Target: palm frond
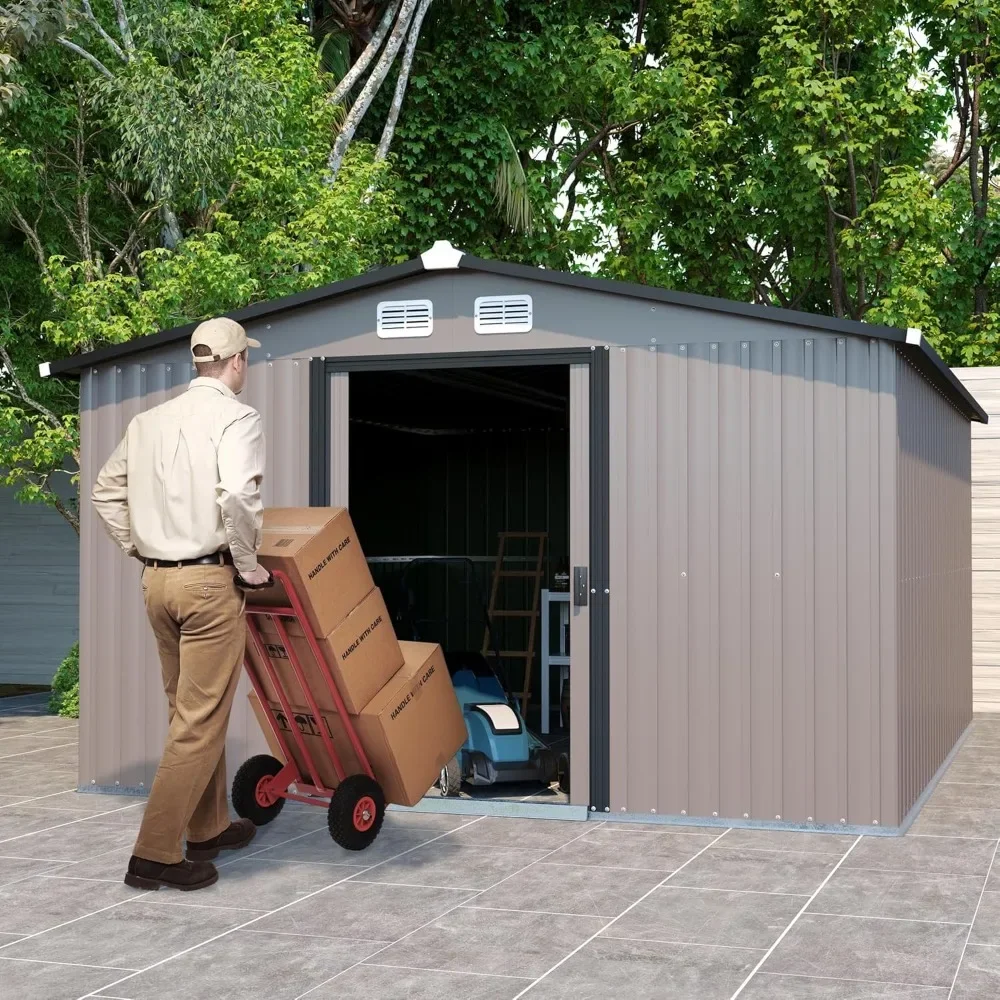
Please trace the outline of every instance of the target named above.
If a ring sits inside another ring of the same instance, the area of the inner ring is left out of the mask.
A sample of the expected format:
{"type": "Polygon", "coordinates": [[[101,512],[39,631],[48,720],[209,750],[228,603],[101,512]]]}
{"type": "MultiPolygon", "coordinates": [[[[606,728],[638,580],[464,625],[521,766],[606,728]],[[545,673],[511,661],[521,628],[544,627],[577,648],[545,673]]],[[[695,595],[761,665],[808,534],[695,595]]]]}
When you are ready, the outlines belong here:
{"type": "Polygon", "coordinates": [[[502,209],[506,221],[509,227],[516,232],[530,234],[532,225],[532,209],[526,176],[518,152],[506,127],[501,124],[500,127],[504,141],[504,147],[501,158],[497,166],[494,181],[495,204],[502,209]]]}

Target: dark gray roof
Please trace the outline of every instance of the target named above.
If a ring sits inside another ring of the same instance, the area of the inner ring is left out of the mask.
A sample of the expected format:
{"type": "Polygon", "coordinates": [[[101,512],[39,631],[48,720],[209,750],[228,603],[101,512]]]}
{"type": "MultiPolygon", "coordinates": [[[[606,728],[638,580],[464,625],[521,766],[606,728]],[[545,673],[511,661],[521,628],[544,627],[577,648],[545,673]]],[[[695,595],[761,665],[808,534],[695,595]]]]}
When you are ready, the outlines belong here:
{"type": "MultiPolygon", "coordinates": [[[[539,282],[750,318],[847,335],[878,339],[893,343],[969,420],[988,423],[987,414],[967,389],[922,336],[916,343],[908,342],[907,330],[803,312],[706,296],[462,255],[456,264],[458,269],[539,282]]],[[[227,314],[239,322],[251,321],[406,279],[434,270],[425,265],[422,257],[401,264],[375,270],[347,279],[293,295],[254,304],[227,314]]],[[[51,363],[47,374],[77,376],[86,367],[113,361],[189,338],[196,324],[192,323],[51,363]]]]}

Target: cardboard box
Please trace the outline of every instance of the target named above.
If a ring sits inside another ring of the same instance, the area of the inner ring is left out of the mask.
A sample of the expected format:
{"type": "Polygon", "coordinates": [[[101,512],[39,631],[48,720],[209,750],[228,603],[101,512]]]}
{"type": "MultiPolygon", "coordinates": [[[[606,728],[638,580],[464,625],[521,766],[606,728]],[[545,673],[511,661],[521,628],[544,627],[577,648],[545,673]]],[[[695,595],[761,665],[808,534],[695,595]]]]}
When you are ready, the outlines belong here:
{"type": "MultiPolygon", "coordinates": [[[[374,588],[374,582],[346,508],[269,508],[264,510],[263,543],[258,555],[259,562],[270,571],[280,570],[287,575],[305,607],[306,615],[314,635],[321,638],[329,635],[374,588]]],[[[262,591],[247,592],[248,603],[273,606],[290,604],[283,588],[277,584],[262,591]]]]}
{"type": "MultiPolygon", "coordinates": [[[[350,715],[358,714],[396,673],[403,664],[403,655],[381,592],[375,587],[332,633],[317,642],[350,715]]],[[[335,711],[335,703],[299,622],[286,618],[284,624],[290,643],[305,674],[312,694],[322,711],[335,711]]],[[[272,620],[266,617],[255,616],[261,639],[291,704],[306,704],[296,679],[286,650],[272,620]]],[[[278,702],[276,692],[272,690],[266,671],[259,671],[269,699],[278,702]]]]}
{"type": "MultiPolygon", "coordinates": [[[[402,642],[404,665],[353,721],[360,739],[388,802],[411,806],[416,805],[438,778],[441,768],[456,754],[466,740],[466,727],[440,647],[433,644],[402,642]]],[[[338,781],[319,734],[321,724],[330,735],[348,774],[362,770],[354,755],[338,714],[322,714],[320,719],[295,708],[293,721],[313,756],[320,779],[329,787],[335,787],[338,781]]],[[[289,724],[280,713],[280,707],[273,704],[293,755],[296,751],[289,724]]],[[[266,736],[269,728],[253,693],[249,697],[266,736]]],[[[303,772],[308,770],[303,761],[298,761],[303,772]]]]}

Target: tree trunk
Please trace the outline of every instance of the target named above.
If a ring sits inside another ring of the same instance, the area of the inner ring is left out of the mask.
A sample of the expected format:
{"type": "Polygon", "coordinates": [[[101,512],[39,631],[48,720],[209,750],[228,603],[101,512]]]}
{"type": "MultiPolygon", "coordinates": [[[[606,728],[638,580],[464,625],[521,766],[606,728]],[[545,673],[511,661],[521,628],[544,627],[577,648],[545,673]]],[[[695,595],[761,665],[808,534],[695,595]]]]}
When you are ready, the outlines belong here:
{"type": "Polygon", "coordinates": [[[335,105],[340,104],[355,85],[378,53],[395,19],[400,7],[400,0],[394,0],[388,6],[378,27],[365,48],[337,86],[329,101],[335,105]]]}
{"type": "Polygon", "coordinates": [[[378,62],[348,115],[336,139],[328,161],[328,169],[327,184],[332,185],[335,181],[343,162],[348,147],[361,121],[388,73],[405,37],[418,0],[402,0],[400,11],[386,46],[378,62]]]}
{"type": "Polygon", "coordinates": [[[420,4],[415,13],[409,31],[407,43],[401,63],[395,92],[376,156],[377,161],[385,159],[390,147],[406,91],[415,51],[423,20],[433,0],[420,0],[420,4]]]}

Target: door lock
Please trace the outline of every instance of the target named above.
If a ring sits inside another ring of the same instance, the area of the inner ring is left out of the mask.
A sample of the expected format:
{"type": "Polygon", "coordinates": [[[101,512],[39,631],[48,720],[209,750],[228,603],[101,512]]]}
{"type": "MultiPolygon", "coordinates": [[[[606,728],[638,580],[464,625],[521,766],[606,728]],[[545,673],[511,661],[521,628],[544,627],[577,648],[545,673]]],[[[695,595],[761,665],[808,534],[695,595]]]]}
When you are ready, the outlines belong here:
{"type": "Polygon", "coordinates": [[[574,568],[574,605],[578,607],[583,607],[588,605],[588,569],[584,566],[578,566],[574,568]]]}

